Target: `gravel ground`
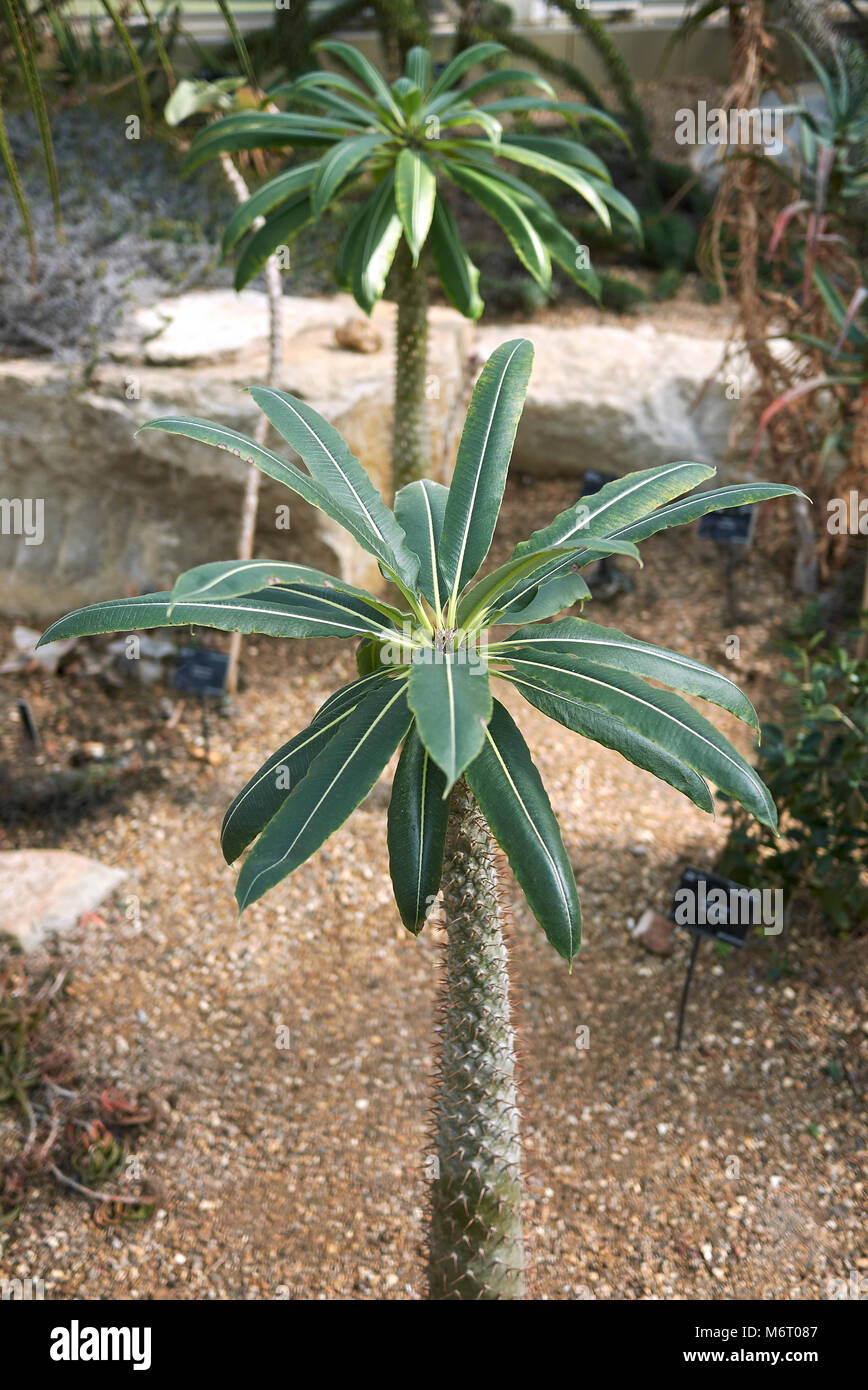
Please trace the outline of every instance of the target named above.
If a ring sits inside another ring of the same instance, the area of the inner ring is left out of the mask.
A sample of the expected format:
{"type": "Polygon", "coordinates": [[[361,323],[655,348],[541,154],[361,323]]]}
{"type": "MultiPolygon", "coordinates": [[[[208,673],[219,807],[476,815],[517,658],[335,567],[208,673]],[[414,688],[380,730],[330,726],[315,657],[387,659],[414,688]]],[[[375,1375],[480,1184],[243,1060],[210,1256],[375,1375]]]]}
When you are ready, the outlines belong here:
{"type": "MultiPolygon", "coordinates": [[[[48,1298],[416,1298],[423,1287],[426,1138],[441,946],[430,927],[415,942],[397,923],[387,871],[384,782],[317,856],[239,920],[217,840],[226,803],[271,749],[309,718],[326,691],[353,674],[344,648],[246,640],[251,686],[230,715],[212,720],[208,763],[195,711],[187,707],[173,730],[159,717],[160,691],[104,692],[95,681],[26,676],[0,678],[9,714],[0,733],[0,753],[8,762],[16,741],[14,698],[26,695],[44,735],[44,762],[65,765],[86,740],[101,740],[109,760],[132,747],[136,762],[123,801],[95,806],[74,824],[46,816],[0,831],[0,846],[55,845],[89,853],[129,873],[117,899],[44,954],[73,968],[55,1029],[72,1056],[77,1089],[89,1096],[110,1084],[148,1096],[158,1116],[130,1142],[161,1201],[151,1222],[106,1229],[93,1224],[86,1202],[42,1180],[9,1230],[2,1274],[43,1278],[48,1298]]],[[[864,1169],[868,1148],[863,1099],[868,1059],[864,941],[837,942],[797,919],[785,941],[756,936],[742,953],[702,946],[681,1054],[671,1050],[689,939],[681,932],[671,959],[648,956],[629,936],[627,923],[651,905],[665,910],[684,864],[712,865],[725,827],[612,753],[572,737],[525,705],[520,715],[557,811],[582,893],[587,938],[572,974],[547,945],[510,879],[506,886],[522,1042],[527,1238],[534,1298],[828,1298],[839,1286],[868,1288],[864,1169]],[[579,1026],[589,1028],[589,1048],[574,1046],[579,1026]]],[[[777,695],[771,637],[788,600],[783,577],[753,553],[740,626],[726,617],[719,557],[690,532],[647,542],[632,592],[593,606],[592,616],[724,666],[723,642],[738,632],[742,652],[733,672],[768,718],[777,695]]],[[[575,484],[513,482],[498,554],[574,498],[575,484]]],[[[0,1155],[13,1152],[17,1132],[8,1114],[0,1120],[0,1155]]],[[[733,721],[721,714],[728,731],[748,751],[733,721]]]]}

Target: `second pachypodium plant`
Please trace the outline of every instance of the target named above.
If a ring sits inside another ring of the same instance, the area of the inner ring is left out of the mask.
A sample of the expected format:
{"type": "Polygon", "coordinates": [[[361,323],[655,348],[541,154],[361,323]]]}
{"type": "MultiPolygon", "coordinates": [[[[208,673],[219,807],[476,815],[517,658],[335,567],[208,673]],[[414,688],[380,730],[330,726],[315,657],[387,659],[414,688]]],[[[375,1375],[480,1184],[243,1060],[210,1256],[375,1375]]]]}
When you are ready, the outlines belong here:
{"type": "Polygon", "coordinates": [[[304,863],[365,798],[400,748],[388,818],[388,849],[396,902],[405,927],[417,935],[441,894],[448,942],[430,1234],[430,1290],[432,1298],[518,1298],[524,1290],[519,1131],[512,1028],[494,842],[501,846],[535,917],[555,950],[570,962],[580,944],[581,912],[570,862],[542,781],[515,721],[491,689],[499,682],[562,725],[620,753],[712,811],[708,778],[766,825],[776,824],[774,802],[753,768],[705,717],[671,689],[702,697],[758,728],[754,708],[730,679],[688,657],[575,617],[542,622],[590,595],[579,570],[604,554],[637,556],[636,541],[714,510],[793,493],[786,485],[755,483],[680,497],[714,474],[710,467],[682,461],[624,477],[568,509],[517,547],[510,561],[478,579],[492,540],[533,358],[531,343],[519,339],[500,346],[486,364],[471,400],[450,488],[423,480],[402,488],[391,511],[336,431],[306,403],[272,389],[252,388],[253,398],[307,470],[233,431],[198,419],[168,417],[146,425],[237,453],[339,522],[377,561],[396,589],[391,603],[307,566],[275,561],[230,561],[203,565],[181,575],[172,591],[99,603],[60,619],[40,639],[173,625],[194,625],[280,637],[343,638],[357,643],[358,678],[328,697],[310,724],[275,751],[230,805],[222,826],[222,848],[228,863],[246,853],[236,888],[242,911],[304,863]]]}
{"type": "Polygon", "coordinates": [[[347,72],[313,71],[268,93],[262,102],[286,101],[291,109],[236,112],[205,128],[193,141],[187,163],[190,170],[216,156],[243,149],[311,149],[313,157],[284,170],[261,186],[228,222],[222,241],[226,253],[242,244],[235,281],[238,289],[250,282],[277,248],[287,246],[331,207],[359,189],[364,193],[340,245],[336,277],[368,315],[383,295],[392,271],[397,310],[393,468],[395,487],[432,474],[426,390],[429,257],[450,303],[462,314],[475,320],[483,311],[478,272],[465,247],[445,195],[448,187],[467,195],[500,228],[521,263],[545,291],[551,290],[553,261],[591,295],[599,298],[599,282],[582,247],[538,188],[517,175],[525,168],[554,180],[583,200],[609,229],[613,209],[642,235],[638,213],[616,189],[603,161],[581,141],[540,131],[529,134],[503,128],[505,120],[530,111],[601,124],[620,134],[619,126],[604,112],[575,102],[557,100],[549,84],[533,72],[497,68],[460,85],[474,66],[497,60],[507,51],[499,42],[478,43],[460,54],[435,77],[430,53],[417,46],[408,53],[405,74],[391,84],[354,46],[328,41],[318,49],[347,72]],[[545,95],[496,97],[496,88],[540,87],[545,95]]]}

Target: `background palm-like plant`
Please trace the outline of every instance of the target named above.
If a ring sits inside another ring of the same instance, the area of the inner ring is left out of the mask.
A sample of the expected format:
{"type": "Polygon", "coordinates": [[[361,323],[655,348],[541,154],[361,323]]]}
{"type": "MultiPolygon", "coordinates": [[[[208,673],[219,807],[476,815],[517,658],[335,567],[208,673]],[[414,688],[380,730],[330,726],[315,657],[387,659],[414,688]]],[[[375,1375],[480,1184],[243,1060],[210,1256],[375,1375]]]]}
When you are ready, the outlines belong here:
{"type": "Polygon", "coordinates": [[[229,863],[249,848],[236,885],[242,910],[306,861],[364,799],[400,747],[388,818],[390,867],[398,909],[408,930],[418,934],[440,893],[449,937],[430,1233],[430,1287],[433,1298],[520,1297],[524,1289],[519,1135],[509,991],[493,841],[501,846],[548,941],[569,962],[580,946],[581,914],[574,876],[551,806],[522,734],[491,688],[501,680],[550,717],[651,771],[710,812],[713,804],[706,777],[768,827],[777,821],[772,799],[754,770],[716,728],[673,690],[701,697],[758,728],[754,707],[730,679],[690,658],[575,617],[541,622],[590,595],[579,570],[602,554],[638,555],[634,542],[715,510],[796,492],[785,485],[756,483],[682,496],[715,472],[685,461],[625,476],[568,509],[516,548],[511,560],[479,580],[497,519],[533,357],[531,343],[515,339],[493,352],[473,393],[450,487],[416,480],[399,491],[392,512],[333,427],[302,401],[265,387],[251,393],[275,429],[302,459],[307,471],[233,430],[195,419],[168,417],[146,425],[236,452],[342,524],[377,561],[396,589],[391,602],[309,567],[274,561],[241,560],[208,564],[182,574],[171,592],[98,603],[59,620],[41,639],[187,623],[285,637],[341,637],[358,642],[358,678],[329,697],[308,726],[275,751],[231,803],[222,826],[222,849],[229,863]],[[488,627],[519,628],[489,641],[488,627]]]}
{"type": "Polygon", "coordinates": [[[325,42],[318,47],[353,75],[317,70],[270,91],[262,102],[287,101],[293,110],[232,113],[199,133],[192,143],[186,167],[193,169],[214,156],[243,149],[312,147],[316,157],[286,169],[259,188],[226,226],[222,245],[227,253],[242,244],[235,280],[238,288],[251,281],[278,247],[286,245],[364,179],[369,189],[345,233],[337,259],[337,277],[367,314],[382,297],[391,271],[398,304],[395,419],[393,441],[393,468],[396,487],[431,474],[426,395],[428,277],[429,255],[448,299],[463,315],[475,319],[482,313],[478,271],[467,252],[444,194],[448,185],[468,195],[502,230],[519,260],[544,290],[551,288],[553,261],[595,298],[600,285],[583,248],[542,195],[506,163],[554,178],[578,194],[609,229],[612,209],[641,233],[639,218],[631,203],[613,187],[604,162],[578,139],[504,131],[502,117],[544,111],[603,124],[620,134],[618,124],[604,112],[580,103],[559,100],[546,80],[525,70],[495,69],[459,86],[473,67],[496,60],[507,50],[498,42],[478,43],[460,54],[435,79],[430,54],[418,45],[407,54],[405,74],[391,84],[357,49],[339,42],[325,42]],[[542,87],[544,96],[512,95],[490,100],[494,88],[542,87]]]}

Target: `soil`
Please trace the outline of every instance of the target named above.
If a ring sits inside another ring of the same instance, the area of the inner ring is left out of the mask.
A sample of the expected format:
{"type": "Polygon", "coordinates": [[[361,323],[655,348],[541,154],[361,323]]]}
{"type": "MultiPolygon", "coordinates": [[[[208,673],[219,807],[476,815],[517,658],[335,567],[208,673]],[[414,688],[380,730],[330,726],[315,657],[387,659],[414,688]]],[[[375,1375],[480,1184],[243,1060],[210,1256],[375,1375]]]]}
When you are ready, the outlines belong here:
{"type": "MultiPolygon", "coordinates": [[[[311,716],[328,691],[353,676],[352,655],[340,644],[281,643],[245,638],[247,686],[230,710],[210,715],[207,760],[197,707],[188,703],[169,729],[176,694],[67,675],[0,677],[7,708],[1,755],[20,775],[33,754],[22,750],[14,700],[27,698],[42,737],[39,778],[81,763],[85,743],[102,742],[107,765],[139,757],[110,800],[95,799],[71,815],[24,815],[0,835],[2,848],[47,845],[75,849],[126,869],[128,879],[111,903],[25,963],[29,971],[71,967],[54,1038],[71,1053],[72,1086],[86,1100],[112,1084],[156,1107],[155,1122],[126,1134],[144,1177],[161,1195],[150,1222],[99,1228],[83,1199],[40,1178],[7,1233],[3,1276],[43,1278],[46,1298],[219,1299],[418,1298],[424,1289],[425,1169],[442,933],[430,924],[416,942],[400,925],[392,902],[385,845],[388,777],[322,851],[239,920],[217,836],[225,805],[268,753],[311,716]]],[[[680,1053],[672,1047],[690,937],[678,930],[671,958],[647,955],[627,930],[647,906],[666,912],[684,865],[713,866],[726,826],[612,753],[568,734],[510,693],[559,816],[584,903],[585,943],[571,974],[550,948],[504,869],[521,1042],[526,1178],[524,1213],[533,1298],[825,1298],[866,1286],[864,1088],[868,1072],[864,940],[837,941],[796,915],[784,939],[753,933],[743,952],[702,945],[680,1053]]],[[[774,637],[790,602],[783,576],[756,548],[745,558],[739,623],[725,609],[720,556],[692,530],[648,541],[643,571],[618,561],[633,587],[590,615],[729,669],[722,645],[734,633],[742,640],[733,673],[767,718],[779,703],[774,637]]],[[[575,483],[513,480],[493,560],[575,498],[575,483]]],[[[15,1120],[0,1111],[0,1159],[21,1144],[15,1120]]],[[[750,750],[734,721],[721,713],[718,721],[746,753],[750,750]]]]}

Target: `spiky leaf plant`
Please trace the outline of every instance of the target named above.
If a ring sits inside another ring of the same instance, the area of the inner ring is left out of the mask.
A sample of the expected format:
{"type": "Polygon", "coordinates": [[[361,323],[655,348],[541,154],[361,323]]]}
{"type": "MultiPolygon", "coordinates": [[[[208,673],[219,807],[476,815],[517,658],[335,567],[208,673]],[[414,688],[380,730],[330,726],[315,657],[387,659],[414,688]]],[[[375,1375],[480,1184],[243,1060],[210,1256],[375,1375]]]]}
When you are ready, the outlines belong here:
{"type": "Polygon", "coordinates": [[[329,696],[310,723],[273,753],[230,805],[222,826],[222,849],[229,863],[248,850],[237,881],[237,901],[243,910],[305,862],[364,799],[400,748],[386,832],[396,901],[405,927],[417,935],[441,892],[449,943],[430,1235],[430,1288],[436,1298],[520,1297],[524,1288],[514,1051],[494,849],[500,844],[537,920],[554,949],[570,962],[580,944],[581,912],[571,865],[544,787],[518,726],[491,690],[496,681],[512,687],[553,720],[618,752],[712,811],[708,778],[766,825],[775,826],[775,807],[754,769],[680,691],[716,704],[757,729],[754,708],[731,680],[691,658],[577,617],[541,621],[590,596],[580,570],[603,554],[638,555],[634,542],[712,511],[795,492],[791,486],[757,483],[683,495],[712,476],[714,469],[685,461],[627,475],[573,506],[517,547],[510,561],[479,578],[492,539],[533,358],[531,343],[519,339],[499,346],[487,363],[472,396],[450,488],[420,480],[403,488],[390,511],[337,432],[304,402],[271,389],[251,388],[257,403],[306,468],[224,427],[189,418],[165,417],[146,426],[234,451],[342,524],[377,561],[396,591],[389,601],[307,566],[277,561],[230,561],[202,565],[181,575],[172,591],[93,604],[58,621],[40,639],[186,624],[285,637],[342,637],[357,643],[358,678],[329,696]]]}
{"type": "Polygon", "coordinates": [[[507,50],[498,42],[479,43],[461,53],[435,78],[429,51],[416,46],[407,55],[405,75],[391,84],[355,47],[331,40],[318,49],[341,65],[345,72],[314,71],[268,92],[262,103],[287,102],[291,109],[253,111],[229,115],[196,135],[186,163],[189,170],[222,153],[255,148],[312,148],[313,158],[284,170],[259,188],[228,222],[222,242],[226,254],[242,244],[235,282],[239,290],[255,276],[278,247],[286,245],[365,179],[367,192],[351,220],[337,256],[337,278],[368,315],[384,293],[391,270],[398,304],[396,379],[393,466],[396,486],[431,474],[426,392],[428,272],[431,261],[447,298],[461,314],[476,320],[484,308],[478,289],[479,272],[471,260],[443,193],[449,185],[469,196],[500,228],[520,262],[546,293],[551,287],[553,261],[598,300],[600,285],[583,249],[545,198],[518,174],[525,168],[556,179],[589,205],[608,229],[613,209],[641,233],[641,223],[631,203],[613,187],[606,165],[580,140],[504,130],[503,117],[534,111],[558,112],[569,120],[602,123],[620,135],[620,129],[608,114],[578,102],[558,101],[548,81],[529,71],[509,69],[490,70],[460,86],[473,67],[499,58],[507,50]],[[513,95],[490,100],[501,88],[540,87],[544,96],[513,95]]]}

